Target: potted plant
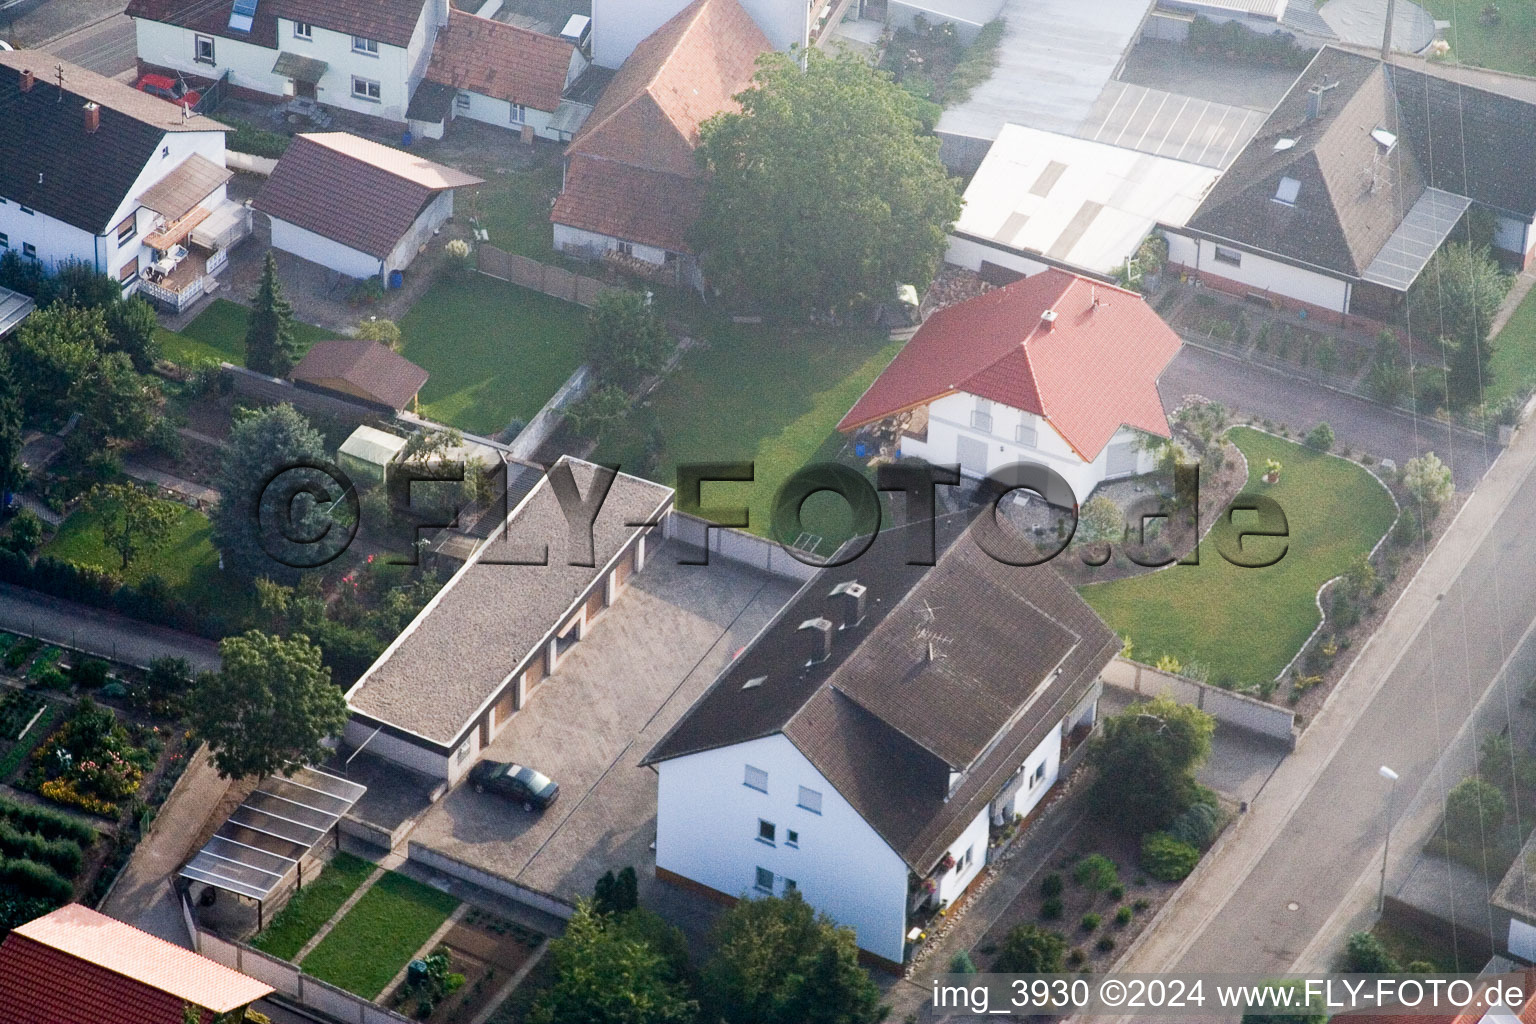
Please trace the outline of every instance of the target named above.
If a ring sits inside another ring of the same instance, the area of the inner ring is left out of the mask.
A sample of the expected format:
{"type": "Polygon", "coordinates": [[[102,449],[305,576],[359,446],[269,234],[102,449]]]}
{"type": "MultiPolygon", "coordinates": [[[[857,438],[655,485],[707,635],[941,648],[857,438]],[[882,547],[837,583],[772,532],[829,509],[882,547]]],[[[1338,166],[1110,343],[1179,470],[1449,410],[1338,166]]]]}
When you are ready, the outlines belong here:
{"type": "Polygon", "coordinates": [[[955,865],[956,861],[952,854],[946,853],[940,863],[939,868],[940,871],[950,871],[955,865]]]}
{"type": "Polygon", "coordinates": [[[1265,471],[1261,478],[1265,484],[1272,485],[1278,482],[1283,467],[1280,461],[1272,457],[1266,459],[1265,466],[1265,471]]]}

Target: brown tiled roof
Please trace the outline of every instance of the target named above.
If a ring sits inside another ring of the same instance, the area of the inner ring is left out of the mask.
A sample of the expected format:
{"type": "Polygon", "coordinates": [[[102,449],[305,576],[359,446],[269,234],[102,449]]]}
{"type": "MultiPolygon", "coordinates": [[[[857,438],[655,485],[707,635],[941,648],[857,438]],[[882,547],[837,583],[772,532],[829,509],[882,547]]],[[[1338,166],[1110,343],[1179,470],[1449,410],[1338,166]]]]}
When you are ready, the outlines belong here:
{"type": "Polygon", "coordinates": [[[164,1024],[183,1021],[186,1004],[202,1008],[201,1021],[241,1008],[272,993],[268,985],[83,906],[71,904],[13,930],[0,945],[0,1004],[6,1024],[56,1024],[63,1021],[110,1021],[114,1024],[164,1024]]]}
{"type": "Polygon", "coordinates": [[[428,80],[550,113],[560,104],[575,47],[559,38],[454,10],[447,26],[438,33],[427,75],[428,80]]]}
{"type": "Polygon", "coordinates": [[[358,35],[397,47],[407,47],[428,0],[263,0],[259,3],[251,32],[243,33],[229,29],[230,4],[205,0],[130,0],[126,12],[131,17],[175,25],[205,33],[249,42],[270,49],[278,47],[277,22],[280,17],[303,21],[334,31],[358,35]]]}
{"type": "Polygon", "coordinates": [[[565,187],[550,217],[554,222],[681,252],[690,252],[686,239],[702,201],[702,173],[694,154],[701,124],[716,113],[739,109],[734,96],[750,87],[757,56],[773,47],[737,0],[696,0],[641,42],[619,70],[567,151],[571,163],[565,187]]]}
{"type": "Polygon", "coordinates": [[[342,133],[298,134],[255,200],[253,208],[380,259],[386,258],[413,223],[427,202],[439,191],[484,182],[479,178],[387,146],[342,133]]]}
{"type": "Polygon", "coordinates": [[[578,155],[569,162],[565,186],[552,212],[554,222],[634,242],[683,253],[693,252],[686,234],[698,216],[705,187],[701,178],[651,170],[611,160],[578,155]]]}
{"type": "Polygon", "coordinates": [[[193,154],[138,198],[142,205],[172,221],[178,220],[197,206],[220,186],[228,182],[234,173],[198,154],[193,154]]]}
{"type": "MultiPolygon", "coordinates": [[[[1120,646],[1118,639],[1053,568],[1007,566],[984,552],[968,532],[954,541],[930,569],[908,564],[912,531],[935,529],[932,521],[881,532],[871,549],[848,566],[820,571],[645,758],[646,765],[782,732],[912,868],[924,873],[998,792],[1032,749],[1081,701],[1120,646]],[[828,606],[832,586],[855,579],[867,588],[864,619],[834,633],[832,658],[807,665],[808,639],[798,626],[809,619],[839,614],[828,606]],[[950,772],[964,771],[964,780],[950,793],[950,772]]],[[[943,534],[964,521],[950,516],[937,527],[943,534]]]]}
{"type": "Polygon", "coordinates": [[[292,379],[324,386],[331,381],[341,381],[377,402],[398,410],[406,407],[429,378],[428,372],[380,343],[362,339],[341,339],[317,342],[290,373],[292,379]]]}

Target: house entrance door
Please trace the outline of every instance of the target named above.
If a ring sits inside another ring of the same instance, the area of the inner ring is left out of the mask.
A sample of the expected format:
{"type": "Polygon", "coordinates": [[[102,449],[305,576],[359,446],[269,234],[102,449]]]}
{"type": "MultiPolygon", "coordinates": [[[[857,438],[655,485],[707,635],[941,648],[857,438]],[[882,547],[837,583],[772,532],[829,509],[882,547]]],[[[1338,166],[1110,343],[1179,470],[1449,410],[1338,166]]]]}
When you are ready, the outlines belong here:
{"type": "Polygon", "coordinates": [[[312,100],[317,99],[317,90],[316,83],[297,80],[294,81],[295,95],[298,98],[312,100]]]}
{"type": "Polygon", "coordinates": [[[985,442],[960,434],[957,438],[957,457],[963,473],[970,476],[983,477],[987,474],[987,463],[988,447],[985,442]]]}

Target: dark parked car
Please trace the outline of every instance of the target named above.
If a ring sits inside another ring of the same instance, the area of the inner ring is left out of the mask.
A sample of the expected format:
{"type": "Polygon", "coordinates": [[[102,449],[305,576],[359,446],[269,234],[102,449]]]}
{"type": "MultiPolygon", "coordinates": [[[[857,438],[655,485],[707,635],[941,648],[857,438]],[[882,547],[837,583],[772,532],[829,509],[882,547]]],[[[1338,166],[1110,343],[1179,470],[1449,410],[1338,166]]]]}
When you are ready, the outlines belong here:
{"type": "Polygon", "coordinates": [[[555,802],[559,794],[559,786],[543,774],[531,768],[514,763],[485,760],[474,765],[469,774],[469,780],[477,792],[482,793],[489,791],[522,802],[525,810],[546,809],[555,802]]]}

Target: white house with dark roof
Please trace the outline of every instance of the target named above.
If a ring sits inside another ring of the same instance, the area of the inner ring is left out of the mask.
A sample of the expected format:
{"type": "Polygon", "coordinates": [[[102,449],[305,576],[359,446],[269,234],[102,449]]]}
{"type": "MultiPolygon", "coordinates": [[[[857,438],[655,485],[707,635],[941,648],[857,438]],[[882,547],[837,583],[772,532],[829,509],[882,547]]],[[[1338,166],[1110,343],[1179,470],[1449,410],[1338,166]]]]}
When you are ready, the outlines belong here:
{"type": "Polygon", "coordinates": [[[796,890],[813,906],[855,931],[860,950],[895,965],[905,960],[921,922],[962,897],[987,865],[992,829],[1029,817],[1058,779],[1063,757],[1077,747],[1095,722],[1100,672],[1120,648],[1118,639],[1052,568],[1004,566],[963,533],[930,567],[907,565],[912,532],[934,524],[883,531],[870,550],[848,565],[817,573],[645,758],[658,773],[657,877],[725,901],[796,890]]]}
{"type": "Polygon", "coordinates": [[[1449,238],[1465,239],[1463,216],[1476,205],[1492,217],[1494,250],[1508,262],[1527,267],[1536,252],[1536,132],[1536,103],[1512,91],[1501,93],[1459,82],[1431,63],[1408,66],[1325,46],[1185,224],[1163,224],[1171,262],[1210,286],[1338,320],[1353,316],[1389,321],[1437,248],[1449,238]]]}
{"type": "Polygon", "coordinates": [[[125,12],[134,19],[139,72],[179,73],[214,80],[228,72],[231,89],[252,99],[296,97],[403,123],[412,96],[424,77],[438,31],[449,21],[450,0],[131,0],[125,12]]]}
{"type": "MultiPolygon", "coordinates": [[[[161,254],[183,243],[208,217],[230,205],[226,200],[225,126],[205,117],[185,114],[179,106],[37,51],[0,51],[0,248],[51,267],[68,260],[80,261],[121,282],[128,293],[138,288],[144,273],[161,254]]],[[[206,251],[188,262],[186,272],[203,273],[206,251]]]]}
{"type": "MultiPolygon", "coordinates": [[[[570,647],[584,638],[645,563],[649,538],[660,535],[662,517],[672,508],[672,489],[621,473],[612,475],[591,526],[591,552],[575,547],[555,481],[535,467],[516,463],[508,465],[510,498],[505,527],[483,543],[347,693],[351,715],[344,742],[434,778],[456,782],[542,687],[559,685],[559,666],[570,647]],[[542,551],[548,560],[536,565],[542,551]]],[[[566,473],[581,498],[592,500],[605,481],[595,465],[564,456],[549,472],[566,473]]]]}

